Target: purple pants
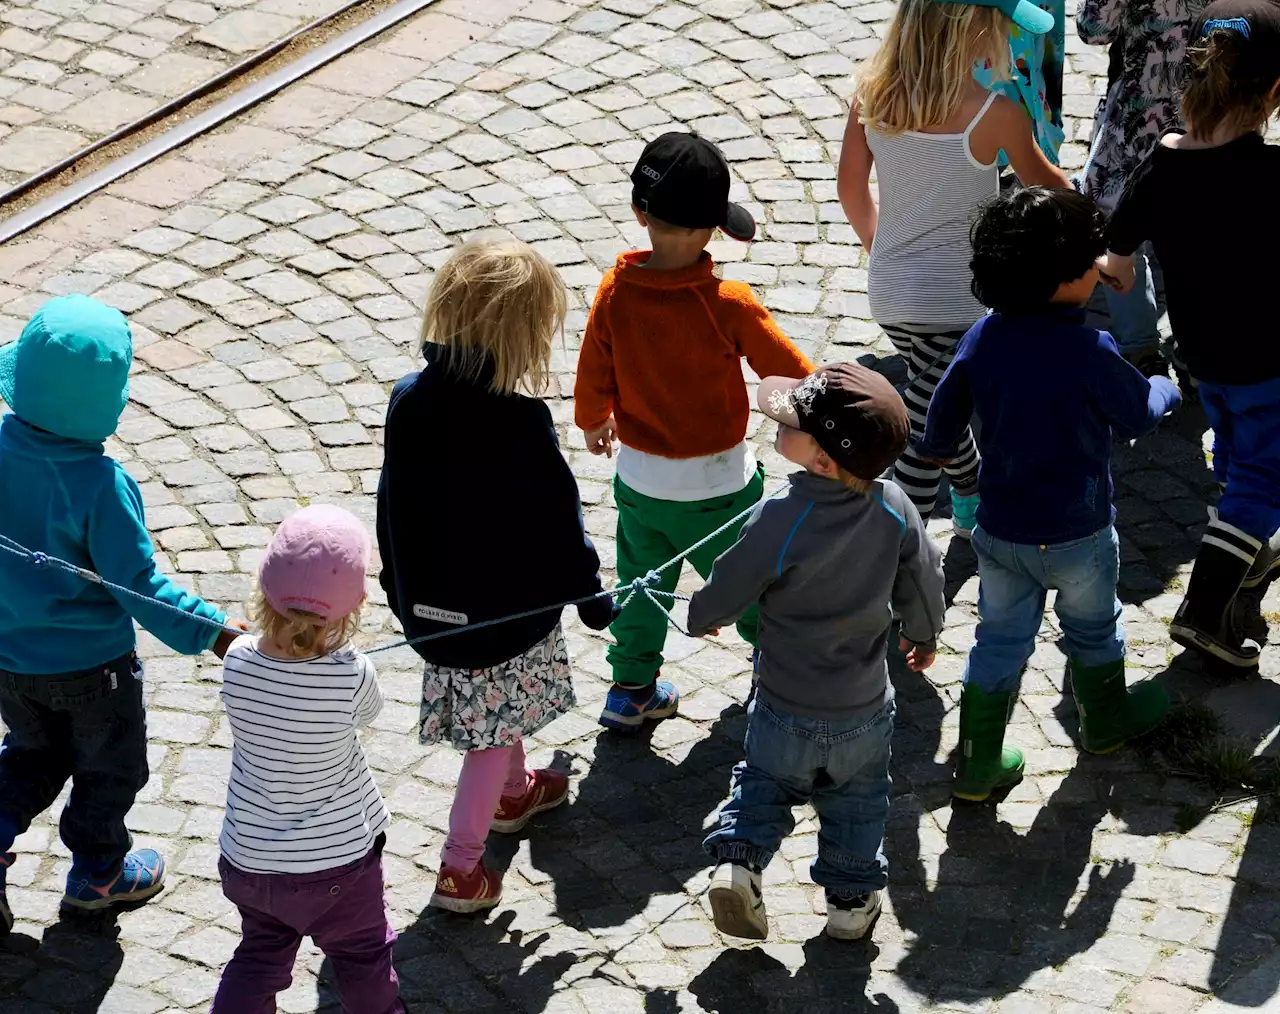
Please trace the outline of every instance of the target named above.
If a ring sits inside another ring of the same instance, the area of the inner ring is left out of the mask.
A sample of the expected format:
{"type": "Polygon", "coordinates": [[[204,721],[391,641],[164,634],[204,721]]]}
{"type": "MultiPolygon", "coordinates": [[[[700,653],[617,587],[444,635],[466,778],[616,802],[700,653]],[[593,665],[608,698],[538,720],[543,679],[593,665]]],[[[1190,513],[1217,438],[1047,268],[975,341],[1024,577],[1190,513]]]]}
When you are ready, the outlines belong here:
{"type": "Polygon", "coordinates": [[[276,1014],[276,994],[290,987],[296,953],[303,937],[309,935],[332,962],[343,1007],[348,1014],[404,1014],[405,1009],[398,997],[398,978],[392,965],[392,948],[397,936],[387,917],[383,898],[382,849],[383,835],[363,859],[336,869],[300,875],[246,873],[220,858],[219,867],[225,896],[237,906],[242,918],[242,940],[224,971],[212,1006],[212,1014],[276,1014]]]}

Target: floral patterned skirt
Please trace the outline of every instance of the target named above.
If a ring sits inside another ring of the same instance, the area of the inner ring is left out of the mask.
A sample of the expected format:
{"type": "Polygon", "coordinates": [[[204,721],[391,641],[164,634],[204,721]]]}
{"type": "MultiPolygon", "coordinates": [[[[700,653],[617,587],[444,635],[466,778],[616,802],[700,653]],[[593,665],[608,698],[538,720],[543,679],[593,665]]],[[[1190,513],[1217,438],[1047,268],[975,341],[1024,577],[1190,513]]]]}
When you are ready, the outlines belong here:
{"type": "Polygon", "coordinates": [[[487,669],[461,669],[427,664],[424,673],[419,729],[420,743],[430,745],[448,741],[460,750],[485,749],[510,746],[576,707],[569,656],[560,624],[546,638],[518,657],[487,669]]]}

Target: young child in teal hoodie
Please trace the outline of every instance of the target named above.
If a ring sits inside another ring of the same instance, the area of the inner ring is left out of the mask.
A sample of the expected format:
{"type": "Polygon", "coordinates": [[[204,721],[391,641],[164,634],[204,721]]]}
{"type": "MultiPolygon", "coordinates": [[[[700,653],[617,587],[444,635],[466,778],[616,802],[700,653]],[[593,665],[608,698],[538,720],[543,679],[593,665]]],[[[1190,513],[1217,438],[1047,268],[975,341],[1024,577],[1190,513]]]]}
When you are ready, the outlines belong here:
{"type": "Polygon", "coordinates": [[[134,619],[179,653],[197,654],[211,647],[221,656],[234,638],[221,611],[180,588],[156,570],[138,485],[103,449],[127,401],[133,340],[124,315],[86,296],[69,296],[49,301],[31,318],[17,341],[0,349],[0,396],[13,412],[0,419],[0,719],[8,730],[0,750],[0,937],[10,930],[14,921],[5,896],[5,873],[16,857],[8,849],[34,818],[53,803],[69,778],[74,786],[60,819],[60,836],[74,856],[62,905],[91,911],[151,897],[163,887],[165,860],[151,848],[133,851],[124,818],[148,778],[142,665],[136,654],[134,619]],[[136,594],[115,593],[47,562],[47,556],[66,560],[136,594]]]}

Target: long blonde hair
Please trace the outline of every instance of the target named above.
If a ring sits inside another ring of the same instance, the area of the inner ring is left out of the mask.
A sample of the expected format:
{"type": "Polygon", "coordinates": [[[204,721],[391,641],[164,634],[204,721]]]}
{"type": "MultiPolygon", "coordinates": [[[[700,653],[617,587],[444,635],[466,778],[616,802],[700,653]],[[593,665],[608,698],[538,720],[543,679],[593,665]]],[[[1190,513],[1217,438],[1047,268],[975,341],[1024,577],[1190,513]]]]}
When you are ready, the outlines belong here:
{"type": "Polygon", "coordinates": [[[901,0],[886,36],[857,85],[861,122],[884,136],[934,127],[955,117],[973,83],[974,65],[981,62],[993,69],[998,79],[1009,77],[1009,18],[996,8],[933,0],[901,0]]]}
{"type": "Polygon", "coordinates": [[[522,388],[535,396],[546,390],[550,379],[550,361],[556,334],[562,332],[567,306],[566,290],[556,270],[528,244],[513,240],[469,243],[459,248],[437,272],[428,297],[421,333],[422,341],[438,344],[448,350],[446,368],[476,379],[491,362],[494,371],[490,391],[511,394],[522,388]]]}

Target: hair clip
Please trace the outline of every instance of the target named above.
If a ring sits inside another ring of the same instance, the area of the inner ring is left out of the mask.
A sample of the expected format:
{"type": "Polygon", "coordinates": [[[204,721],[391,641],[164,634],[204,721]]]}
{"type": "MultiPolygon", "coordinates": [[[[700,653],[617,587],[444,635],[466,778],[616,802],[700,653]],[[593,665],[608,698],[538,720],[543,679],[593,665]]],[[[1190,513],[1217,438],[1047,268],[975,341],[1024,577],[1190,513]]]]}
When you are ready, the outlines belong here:
{"type": "Polygon", "coordinates": [[[1251,28],[1247,19],[1240,17],[1228,19],[1212,19],[1205,22],[1201,31],[1201,37],[1207,36],[1211,32],[1217,30],[1232,31],[1236,32],[1246,39],[1251,38],[1251,28]]]}

